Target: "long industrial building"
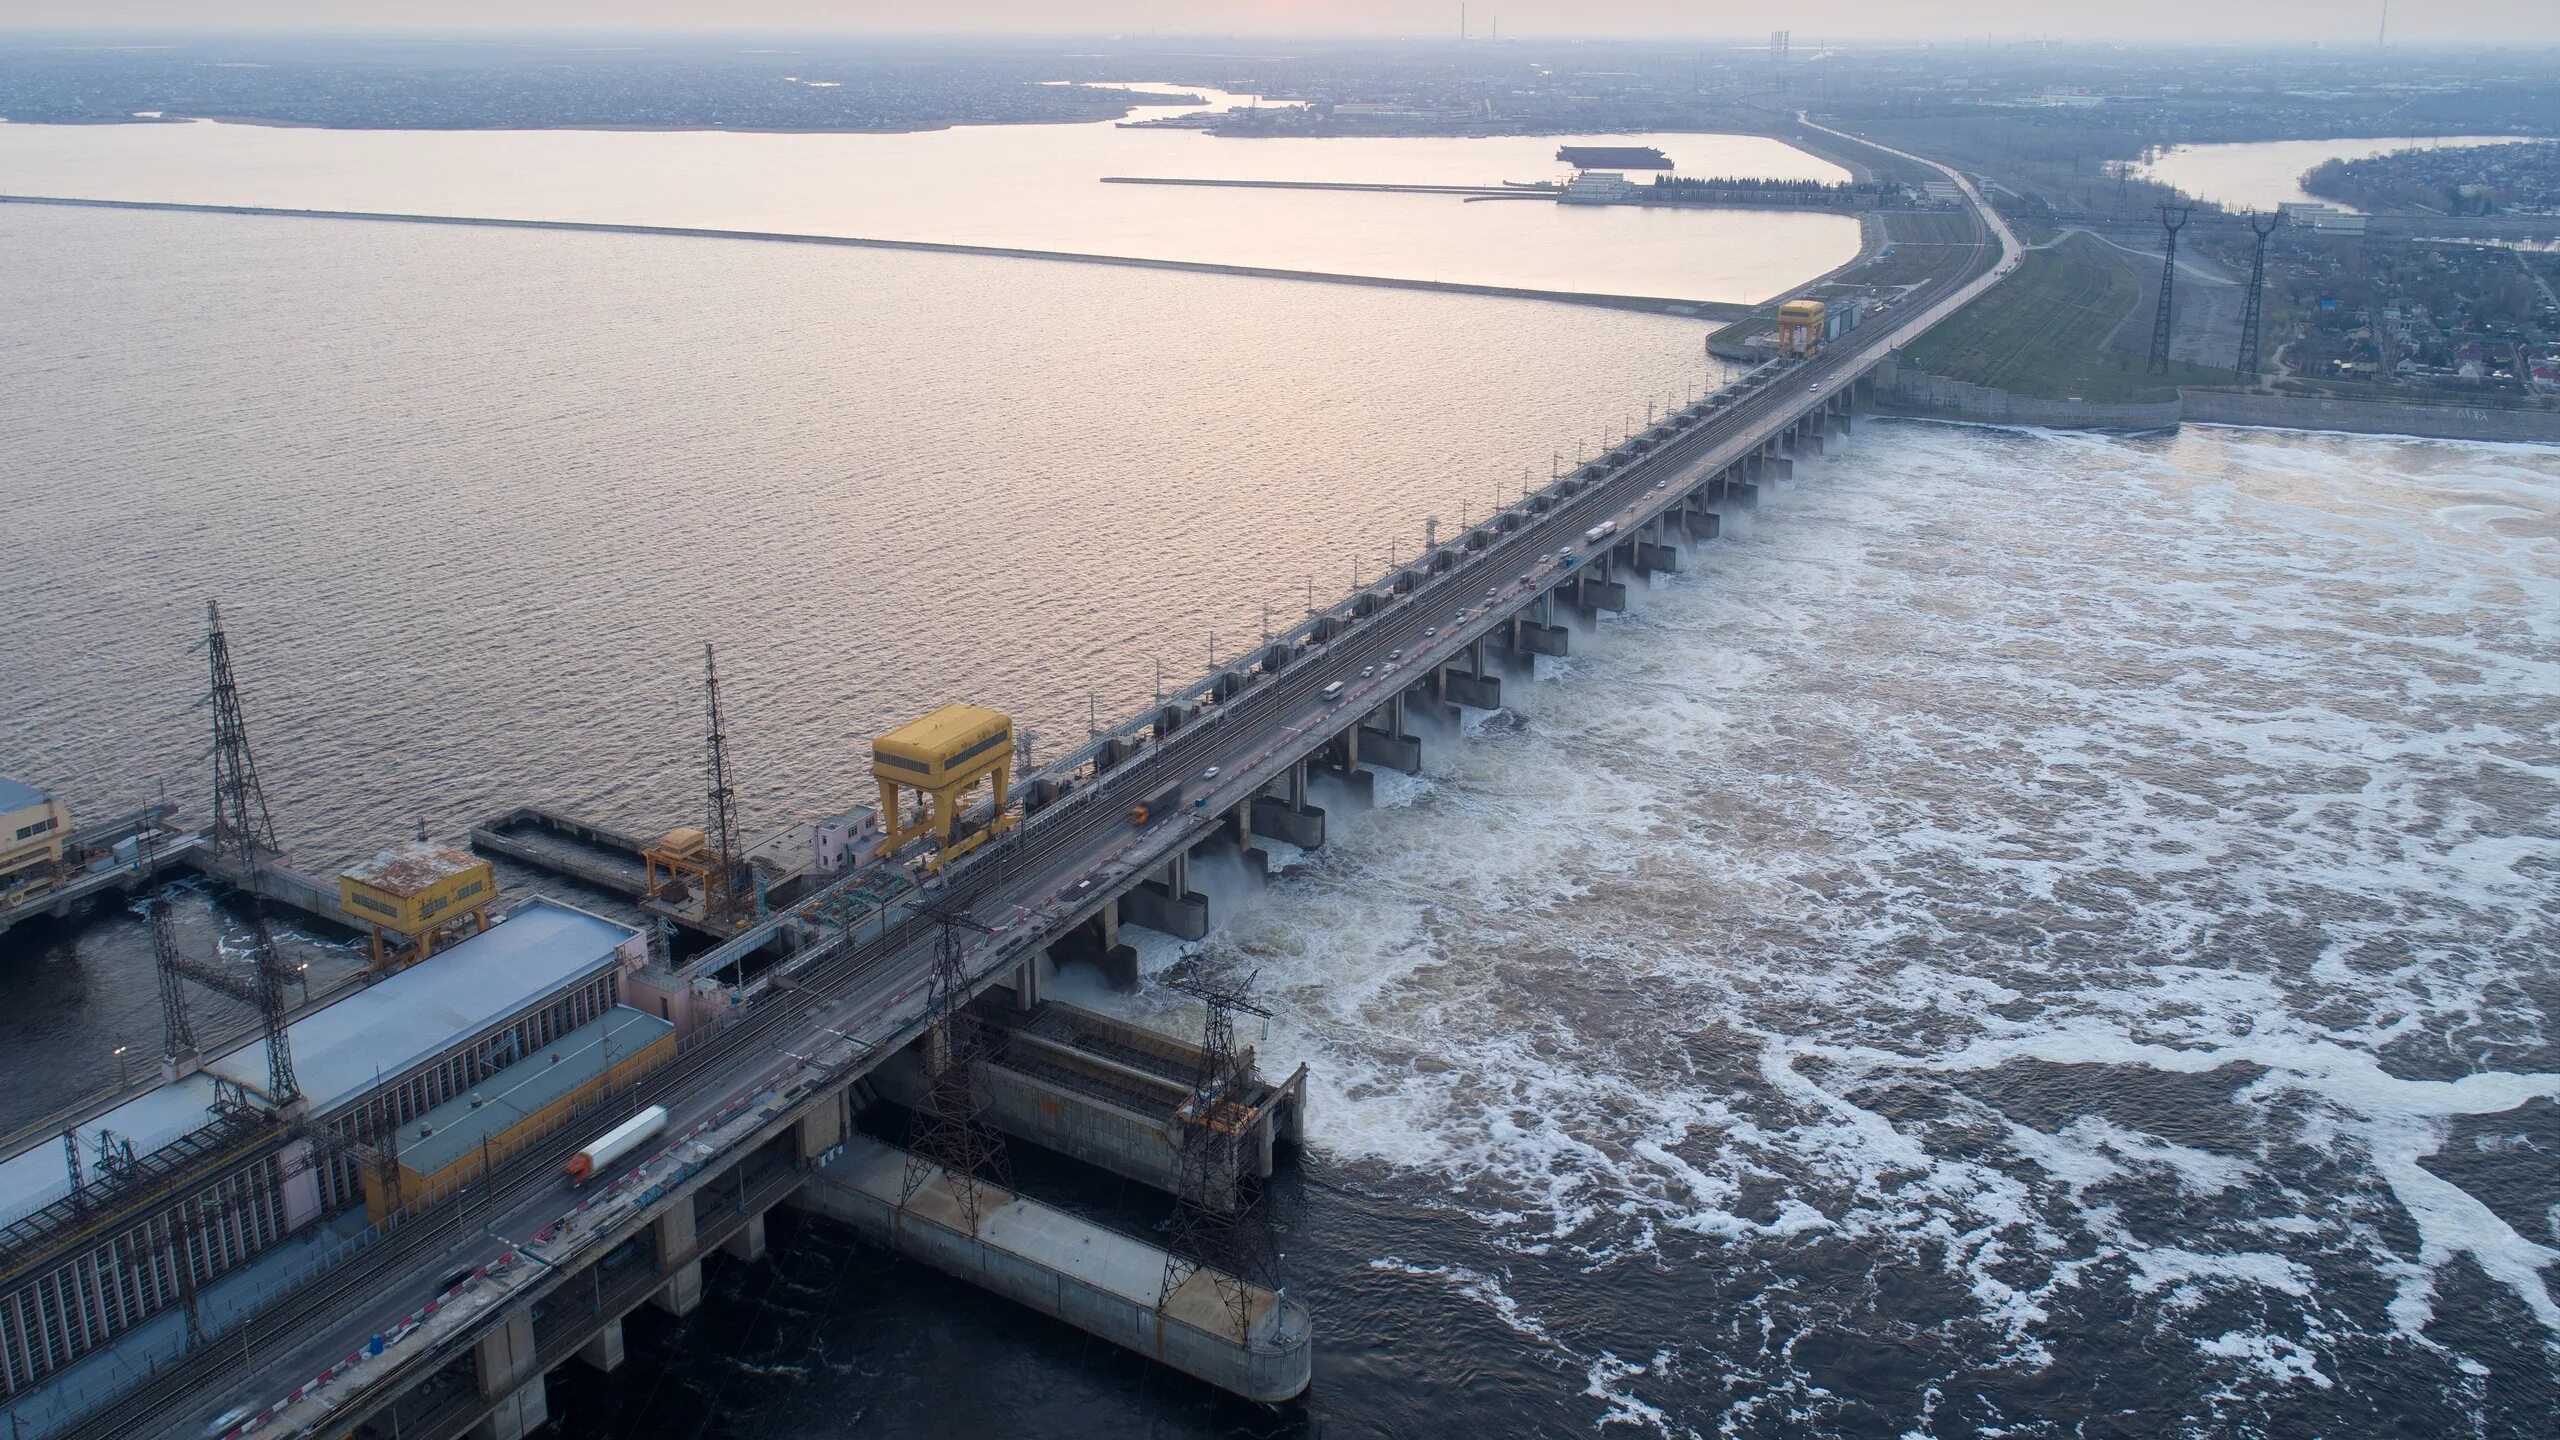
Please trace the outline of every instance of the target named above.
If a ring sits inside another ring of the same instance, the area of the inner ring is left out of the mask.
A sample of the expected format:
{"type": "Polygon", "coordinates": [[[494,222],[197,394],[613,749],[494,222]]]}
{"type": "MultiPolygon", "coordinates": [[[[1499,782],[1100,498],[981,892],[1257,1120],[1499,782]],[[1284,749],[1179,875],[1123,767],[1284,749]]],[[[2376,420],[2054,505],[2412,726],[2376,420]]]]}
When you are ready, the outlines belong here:
{"type": "MultiPolygon", "coordinates": [[[[0,1172],[0,1396],[17,1397],[201,1292],[317,1222],[363,1200],[372,1144],[577,1036],[581,1055],[609,1036],[623,1055],[598,1071],[621,1075],[673,1053],[672,1026],[619,1007],[625,981],[647,958],[645,937],[625,926],[540,898],[432,958],[292,1019],[286,1041],[302,1094],[298,1115],[278,1116],[263,1089],[270,1073],[263,1036],[200,1060],[174,1056],[164,1081],[12,1141],[0,1172]]],[[[574,1100],[575,1085],[544,1102],[574,1100]]]]}

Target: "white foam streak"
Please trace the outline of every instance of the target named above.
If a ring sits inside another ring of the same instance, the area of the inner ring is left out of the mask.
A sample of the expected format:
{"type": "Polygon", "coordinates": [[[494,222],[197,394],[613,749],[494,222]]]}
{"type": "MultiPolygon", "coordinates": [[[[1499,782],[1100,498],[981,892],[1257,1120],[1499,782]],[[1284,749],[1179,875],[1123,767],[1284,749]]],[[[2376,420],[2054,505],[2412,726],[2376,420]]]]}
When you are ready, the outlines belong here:
{"type": "MultiPolygon", "coordinates": [[[[1817,463],[1627,616],[1572,636],[1572,657],[1505,680],[1506,716],[1470,712],[1427,740],[1424,777],[1381,777],[1379,810],[1334,810],[1325,854],[1267,891],[1220,899],[1208,963],[1253,970],[1278,1009],[1264,1052],[1313,1061],[1315,1142],[1337,1163],[1422,1179],[1520,1257],[1593,1266],[1706,1258],[1786,1274],[1792,1246],[1843,1244],[1943,1275],[1974,1308],[1933,1321],[1981,1360],[2042,1366],[2095,1315],[2182,1314],[2244,1296],[2268,1319],[2200,1344],[2242,1392],[2333,1384],[2310,1347],[2323,1335],[2443,1339],[2438,1293],[2465,1260],[2522,1303],[2560,1354],[2560,1315],[2545,1275],[2560,1254],[2425,1165],[2457,1123],[2560,1097],[2531,988],[2560,939],[2548,878],[2559,869],[2560,454],[2213,432],[2155,441],[1897,427],[1817,463]]],[[[1681,1413],[1625,1391],[1642,1367],[1605,1352],[1581,1357],[1602,1422],[1680,1434],[1681,1413]]]]}

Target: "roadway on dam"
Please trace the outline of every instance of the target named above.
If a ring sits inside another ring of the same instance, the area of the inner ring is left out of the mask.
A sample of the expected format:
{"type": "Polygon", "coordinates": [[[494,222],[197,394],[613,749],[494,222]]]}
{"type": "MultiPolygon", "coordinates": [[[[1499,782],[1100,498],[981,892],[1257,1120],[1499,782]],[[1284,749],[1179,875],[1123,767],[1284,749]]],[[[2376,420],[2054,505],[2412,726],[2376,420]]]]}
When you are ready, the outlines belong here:
{"type": "MultiPolygon", "coordinates": [[[[1566,574],[1558,554],[1607,519],[1631,531],[1851,384],[1885,354],[1967,302],[2016,263],[2017,243],[1973,198],[1981,225],[1965,272],[1691,425],[1686,431],[1538,515],[1515,506],[1520,527],[1459,555],[1457,564],[1198,716],[953,868],[941,895],[994,929],[970,948],[975,988],[996,982],[1144,875],[1201,840],[1298,757],[1429,676],[1430,669],[1503,624],[1566,574]],[[1133,828],[1130,807],[1187,781],[1206,805],[1133,828]],[[1322,695],[1335,682],[1345,687],[1338,703],[1322,695]]],[[[639,1197],[572,1191],[558,1168],[593,1127],[580,1125],[532,1147],[460,1199],[440,1204],[260,1318],[244,1339],[212,1345],[154,1377],[77,1432],[119,1436],[191,1431],[239,1405],[263,1406],[337,1363],[444,1286],[441,1277],[502,1257],[580,1204],[647,1208],[639,1197]]],[[[631,1103],[668,1105],[671,1137],[685,1137],[748,1101],[819,1075],[836,1088],[912,1039],[923,1023],[936,926],[912,917],[869,942],[825,941],[779,966],[782,982],[760,981],[735,1016],[646,1082],[631,1103]]],[[[333,1423],[350,1424],[397,1387],[423,1378],[453,1352],[451,1336],[440,1348],[365,1362],[373,1378],[333,1423]]],[[[595,1257],[563,1250],[507,1272],[528,1302],[595,1257]]]]}

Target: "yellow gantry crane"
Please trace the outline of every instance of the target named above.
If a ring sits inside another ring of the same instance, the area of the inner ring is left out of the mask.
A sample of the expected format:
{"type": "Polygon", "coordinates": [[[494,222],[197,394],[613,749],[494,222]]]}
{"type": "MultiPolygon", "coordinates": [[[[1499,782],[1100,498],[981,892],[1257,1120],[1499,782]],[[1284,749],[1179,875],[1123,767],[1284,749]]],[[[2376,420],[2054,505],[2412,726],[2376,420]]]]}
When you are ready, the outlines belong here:
{"type": "Polygon", "coordinates": [[[1779,307],[1777,330],[1780,353],[1793,356],[1809,356],[1819,349],[1825,337],[1826,306],[1823,301],[1800,297],[1786,302],[1779,307]]]}
{"type": "Polygon", "coordinates": [[[873,770],[881,790],[887,833],[883,849],[892,853],[918,836],[932,835],[936,847],[926,864],[936,871],[1018,822],[1007,810],[1014,729],[1007,714],[978,706],[954,703],[876,737],[873,748],[873,770]],[[960,834],[961,816],[980,780],[992,781],[992,817],[985,825],[960,834]],[[911,794],[917,808],[911,817],[905,803],[911,794]]]}

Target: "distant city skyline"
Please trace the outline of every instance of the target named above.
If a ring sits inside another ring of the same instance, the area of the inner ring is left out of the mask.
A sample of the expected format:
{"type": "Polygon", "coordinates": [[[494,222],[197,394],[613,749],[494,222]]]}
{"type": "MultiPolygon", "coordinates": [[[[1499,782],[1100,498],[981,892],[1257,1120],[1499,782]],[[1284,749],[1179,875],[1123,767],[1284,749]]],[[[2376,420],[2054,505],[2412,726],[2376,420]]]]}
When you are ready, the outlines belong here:
{"type": "MultiPolygon", "coordinates": [[[[1458,0],[1091,0],[1065,7],[1039,0],[964,0],[931,8],[869,0],[747,0],[715,6],[696,0],[385,0],[353,16],[341,0],[19,0],[4,23],[11,28],[482,30],[758,30],[998,33],[1247,33],[1456,37],[1461,17],[1458,0]]],[[[2135,9],[2054,5],[2050,0],[1966,0],[1930,4],[1876,0],[1799,0],[1795,3],[1699,3],[1695,0],[1511,0],[1467,0],[1468,29],[1478,37],[1591,36],[1746,37],[1785,27],[1802,41],[1841,38],[2152,40],[2171,44],[2283,40],[2371,46],[2384,13],[2381,0],[2161,0],[2135,9]]],[[[2542,0],[2475,0],[2460,7],[2400,2],[2390,17],[2390,39],[2411,44],[2508,44],[2540,47],[2560,42],[2560,8],[2542,0]]]]}

